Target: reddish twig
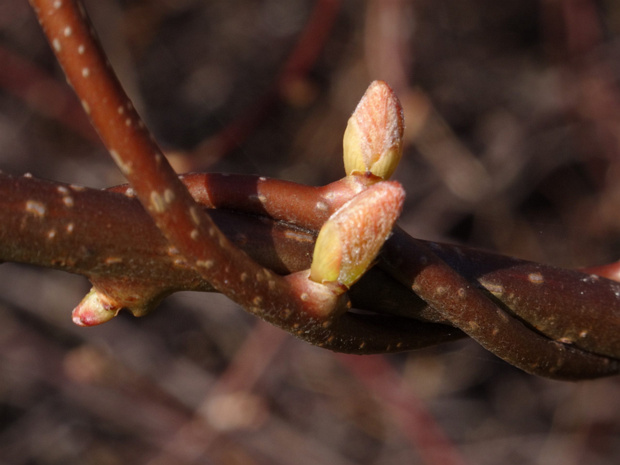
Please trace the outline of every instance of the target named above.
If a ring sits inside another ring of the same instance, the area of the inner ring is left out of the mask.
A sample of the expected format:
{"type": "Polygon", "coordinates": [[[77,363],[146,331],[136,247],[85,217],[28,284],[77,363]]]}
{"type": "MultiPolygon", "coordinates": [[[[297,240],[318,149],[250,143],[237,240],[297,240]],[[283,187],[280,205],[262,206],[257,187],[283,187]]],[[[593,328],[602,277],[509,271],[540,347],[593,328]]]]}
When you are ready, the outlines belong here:
{"type": "Polygon", "coordinates": [[[398,229],[386,243],[380,265],[406,287],[398,287],[385,275],[373,270],[363,278],[370,285],[365,294],[354,287],[390,231],[402,205],[403,191],[396,183],[381,181],[393,171],[402,151],[402,110],[386,84],[373,83],[351,119],[345,135],[345,163],[349,177],[318,189],[262,178],[195,175],[184,179],[192,195],[174,172],[144,126],[112,72],[84,14],[75,1],[32,0],[61,65],[115,161],[133,186],[98,193],[26,179],[0,178],[0,189],[7,189],[7,222],[24,236],[0,229],[8,240],[2,258],[43,264],[86,274],[96,287],[76,310],[76,319],[83,324],[99,323],[126,305],[137,315],[150,310],[164,295],[181,289],[218,290],[262,318],[314,344],[336,350],[363,353],[404,350],[462,336],[445,323],[462,329],[488,349],[523,370],[542,375],[567,379],[602,376],[618,372],[620,348],[616,342],[618,285],[607,280],[536,264],[415,240],[398,229]],[[133,252],[113,243],[102,224],[128,230],[143,241],[133,252]],[[307,248],[318,232],[311,269],[280,277],[274,270],[285,273],[308,266],[307,248]],[[283,222],[264,228],[239,212],[255,213],[283,222]],[[351,296],[362,295],[356,306],[376,313],[360,314],[347,311],[349,301],[346,292],[352,285],[351,296]],[[141,263],[150,258],[156,265],[151,274],[120,264],[141,263]],[[214,209],[233,208],[232,214],[208,214],[193,198],[214,209]],[[399,297],[395,305],[377,288],[384,285],[399,297]],[[218,228],[228,221],[236,231],[229,237],[218,228]],[[136,202],[118,193],[135,194],[145,209],[141,210],[136,202]],[[280,262],[275,249],[285,247],[287,259],[280,262]],[[254,249],[251,257],[234,243],[254,249]],[[146,211],[164,236],[159,235],[146,216],[146,211]],[[97,253],[79,248],[90,242],[97,253]],[[418,322],[410,318],[443,323],[438,325],[418,322]],[[99,204],[98,214],[93,214],[89,206],[99,204]],[[291,236],[294,225],[305,228],[291,236]],[[559,323],[558,308],[566,308],[559,323]],[[610,311],[599,313],[601,306],[610,306],[610,311]],[[272,250],[260,245],[272,241],[272,250]],[[238,232],[245,223],[248,233],[238,232]],[[34,244],[43,251],[32,253],[34,244]]]}
{"type": "MultiPolygon", "coordinates": [[[[88,212],[99,211],[100,217],[119,218],[108,225],[121,236],[130,238],[135,236],[122,231],[135,229],[138,224],[143,223],[135,244],[129,240],[124,245],[104,234],[90,236],[90,241],[82,244],[89,252],[92,262],[84,262],[78,257],[67,257],[66,261],[88,265],[99,270],[108,269],[109,276],[131,276],[131,269],[120,270],[121,263],[116,263],[97,250],[111,251],[114,257],[126,257],[127,263],[135,263],[137,273],[146,268],[140,264],[147,260],[154,264],[153,254],[146,254],[152,237],[159,238],[152,229],[148,233],[148,219],[136,203],[120,195],[110,196],[119,202],[106,204],[103,199],[107,194],[101,191],[81,190],[70,194],[75,210],[67,209],[63,188],[59,191],[56,185],[22,177],[7,186],[3,197],[9,201],[14,196],[13,204],[18,204],[25,195],[32,200],[31,210],[38,204],[45,206],[46,214],[44,218],[38,218],[34,212],[24,211],[22,204],[13,208],[22,214],[12,222],[5,223],[8,231],[14,231],[24,242],[15,249],[25,250],[27,244],[39,243],[38,257],[49,257],[47,261],[38,263],[46,266],[61,265],[52,258],[58,252],[46,236],[54,225],[58,228],[58,218],[54,216],[54,205],[77,213],[74,219],[77,224],[88,224],[88,212]],[[98,203],[84,204],[90,195],[98,203]],[[24,231],[31,235],[26,235],[14,225],[25,225],[24,231]],[[137,224],[128,224],[123,218],[132,218],[137,224]],[[49,201],[56,196],[56,203],[49,201]],[[31,186],[29,191],[23,186],[31,186]],[[128,210],[126,205],[134,205],[128,210]]],[[[467,277],[466,286],[479,286],[507,305],[516,305],[516,312],[521,312],[525,303],[531,310],[528,321],[545,321],[554,317],[558,324],[575,325],[569,314],[560,319],[557,314],[557,308],[567,308],[581,301],[577,308],[591,305],[593,309],[599,308],[592,300],[592,296],[600,296],[615,289],[619,286],[604,279],[596,280],[584,274],[563,270],[449,245],[441,245],[430,243],[436,253],[467,277]],[[529,290],[514,288],[515,283],[525,283],[542,291],[546,290],[547,299],[539,302],[527,301],[535,297],[529,290]],[[580,292],[579,286],[585,286],[589,289],[579,300],[577,295],[566,295],[562,288],[573,288],[580,292]],[[536,283],[537,277],[545,275],[545,283],[536,283]],[[562,296],[567,296],[566,301],[562,302],[562,296]],[[516,297],[508,299],[512,295],[516,297]]],[[[240,177],[235,181],[236,176],[204,175],[186,176],[186,180],[198,198],[208,199],[212,207],[227,208],[272,214],[282,210],[283,205],[293,194],[296,199],[295,208],[287,211],[298,224],[303,224],[302,212],[312,210],[307,207],[320,201],[325,201],[328,211],[336,206],[329,197],[321,194],[322,188],[305,187],[281,181],[253,177],[254,189],[250,189],[252,177],[246,176],[240,177]],[[256,202],[256,193],[245,199],[225,194],[227,188],[231,189],[235,186],[247,186],[239,192],[249,191],[260,192],[261,202],[256,202]],[[289,197],[284,194],[290,186],[289,197]]],[[[566,346],[541,338],[508,315],[502,313],[501,326],[492,328],[484,341],[488,349],[523,368],[533,371],[523,363],[530,363],[545,354],[553,359],[563,352],[566,346]],[[548,347],[544,352],[538,346],[530,344],[532,334],[548,347]],[[509,341],[514,339],[514,344],[501,344],[502,340],[509,341]],[[524,357],[524,351],[530,355],[524,357]]],[[[280,272],[293,271],[307,266],[307,257],[303,262],[303,256],[308,254],[313,236],[305,236],[303,230],[297,230],[294,235],[270,226],[271,234],[260,233],[260,225],[265,225],[264,221],[246,226],[248,233],[242,232],[243,222],[237,216],[230,223],[232,238],[236,234],[240,241],[250,250],[266,252],[263,242],[275,242],[277,250],[287,252],[278,254],[266,253],[264,257],[256,255],[257,259],[269,266],[276,268],[278,261],[286,259],[286,267],[280,272]],[[294,260],[296,250],[301,250],[301,256],[294,260]]],[[[159,268],[152,265],[150,269],[154,277],[151,285],[154,291],[161,293],[165,289],[164,295],[175,290],[191,288],[198,289],[208,289],[208,283],[199,279],[182,260],[174,267],[175,259],[167,256],[165,241],[161,237],[153,245],[167,265],[162,267],[161,275],[155,271],[159,268]],[[184,273],[189,273],[191,277],[185,277],[184,273]]],[[[386,253],[396,255],[402,263],[392,262],[390,266],[397,268],[396,274],[407,273],[409,260],[403,259],[412,247],[425,247],[423,242],[414,240],[400,232],[388,242],[386,253]]],[[[436,312],[442,305],[435,305],[431,308],[421,306],[414,301],[406,306],[401,297],[399,301],[401,314],[450,322],[460,327],[464,322],[451,316],[436,312]]],[[[372,283],[379,287],[354,299],[357,308],[365,308],[372,296],[381,289],[392,296],[399,295],[396,288],[375,277],[372,283]]],[[[614,321],[605,318],[614,307],[608,306],[608,312],[591,319],[594,325],[601,321],[608,327],[609,341],[613,343],[614,321]]],[[[477,298],[488,310],[488,315],[499,315],[497,307],[488,300],[477,298]]],[[[368,308],[377,311],[390,311],[385,299],[377,298],[377,305],[368,308]]],[[[27,262],[28,257],[7,256],[5,251],[1,258],[27,262]]],[[[110,292],[118,285],[118,281],[103,274],[102,280],[110,279],[110,292]]],[[[60,249],[80,251],[78,247],[60,244],[60,249]]],[[[16,244],[17,238],[3,239],[3,244],[16,244]]],[[[592,348],[595,352],[604,353],[606,349],[597,346],[592,348]]],[[[614,366],[604,363],[606,371],[612,371],[614,366]]],[[[101,227],[93,226],[93,233],[101,231],[101,227]]],[[[65,235],[59,233],[56,240],[61,240],[65,235]]],[[[313,223],[313,217],[308,217],[308,223],[313,223]]],[[[412,270],[407,276],[417,276],[412,270]]],[[[84,273],[89,270],[70,270],[84,273]]],[[[398,304],[391,311],[398,312],[398,304]]],[[[591,331],[591,335],[596,335],[597,331],[591,331]]],[[[127,187],[120,187],[116,190],[123,190],[127,187]]],[[[600,344],[600,339],[592,339],[600,344]]],[[[545,368],[540,366],[541,374],[545,368]]],[[[216,209],[212,214],[220,213],[216,209]]],[[[568,353],[572,354],[574,350],[570,349],[568,353]]]]}
{"type": "MultiPolygon", "coordinates": [[[[544,337],[531,330],[482,293],[477,286],[454,270],[432,250],[439,248],[407,240],[406,234],[398,234],[394,239],[393,247],[383,254],[386,266],[392,267],[395,275],[450,321],[496,355],[527,372],[562,379],[578,379],[583,376],[596,377],[617,373],[620,368],[620,361],[592,354],[563,343],[544,337]]],[[[538,271],[527,276],[533,285],[537,279],[549,280],[549,275],[545,276],[538,271]]],[[[557,318],[558,307],[552,307],[557,318]]],[[[576,325],[568,316],[566,320],[576,325]]],[[[499,294],[504,295],[503,289],[499,294]]]]}
{"type": "MultiPolygon", "coordinates": [[[[339,293],[334,293],[326,286],[313,284],[305,275],[293,275],[283,279],[250,259],[248,255],[235,247],[199,207],[178,178],[145,127],[113,73],[97,41],[81,4],[71,1],[32,0],[33,5],[43,28],[69,80],[116,163],[130,182],[138,198],[167,239],[194,268],[218,290],[258,316],[316,344],[328,347],[368,348],[372,343],[372,351],[385,349],[386,342],[376,337],[377,331],[365,316],[344,315],[336,320],[347,302],[339,293]]],[[[93,304],[97,307],[112,305],[105,297],[93,295],[84,302],[86,313],[93,304]]],[[[399,339],[398,334],[405,335],[398,327],[385,328],[390,340],[399,339]]]]}
{"type": "MultiPolygon", "coordinates": [[[[603,355],[618,357],[620,352],[616,335],[618,301],[620,294],[620,284],[576,271],[564,270],[529,262],[451,246],[431,243],[435,250],[471,282],[485,290],[520,318],[551,339],[539,338],[554,351],[563,351],[565,346],[552,341],[567,343],[603,355]],[[557,313],[559,308],[564,310],[561,319],[557,313]]],[[[216,208],[225,208],[264,214],[311,229],[316,229],[342,200],[353,193],[348,190],[350,181],[343,180],[321,188],[306,187],[280,181],[260,178],[252,185],[248,177],[192,175],[187,179],[200,199],[216,208]],[[231,190],[238,185],[238,197],[223,194],[227,190],[231,190]],[[322,212],[316,210],[317,196],[323,205],[322,212]],[[297,201],[293,205],[286,201],[292,194],[297,201]],[[208,179],[214,181],[206,188],[200,185],[208,179]],[[341,196],[329,196],[332,189],[341,196]]],[[[406,265],[401,250],[427,246],[398,230],[396,235],[386,243],[386,253],[401,258],[392,266],[398,269],[395,274],[402,273],[406,265]]],[[[506,315],[505,328],[499,318],[493,325],[492,344],[515,337],[503,332],[520,333],[526,338],[539,336],[525,327],[518,321],[506,315]]],[[[524,357],[520,348],[518,356],[492,349],[499,356],[527,370],[532,370],[524,364],[536,365],[540,352],[532,346],[529,357],[519,362],[524,357]]],[[[485,300],[484,307],[489,309],[489,318],[495,318],[498,308],[486,298],[478,296],[479,301],[485,300]]],[[[461,327],[462,322],[444,314],[443,318],[431,316],[461,327]]],[[[604,371],[616,369],[615,364],[604,363],[604,371]]],[[[423,299],[426,294],[416,291],[423,299]]],[[[517,347],[523,347],[523,338],[517,347]]],[[[409,279],[414,280],[412,271],[409,279]]],[[[569,346],[568,354],[573,353],[569,346]]]]}

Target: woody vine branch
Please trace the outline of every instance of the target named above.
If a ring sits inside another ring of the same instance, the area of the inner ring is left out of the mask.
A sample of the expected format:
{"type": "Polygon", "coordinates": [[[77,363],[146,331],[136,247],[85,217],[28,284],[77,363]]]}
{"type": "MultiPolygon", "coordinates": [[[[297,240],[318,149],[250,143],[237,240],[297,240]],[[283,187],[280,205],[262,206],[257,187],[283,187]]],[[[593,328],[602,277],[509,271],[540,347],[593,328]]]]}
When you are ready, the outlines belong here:
{"type": "Polygon", "coordinates": [[[253,313],[314,344],[342,351],[361,353],[405,350],[462,337],[463,331],[503,359],[531,373],[565,379],[603,376],[618,373],[619,344],[614,335],[618,326],[620,285],[601,277],[414,239],[397,227],[386,242],[374,268],[370,268],[396,220],[404,195],[400,185],[385,180],[393,171],[402,152],[402,122],[399,103],[385,83],[372,84],[350,121],[345,134],[345,179],[319,189],[263,178],[192,175],[180,182],[117,82],[78,1],[31,1],[56,55],[106,146],[132,186],[99,192],[26,178],[0,177],[0,189],[10,192],[3,211],[8,223],[31,233],[20,237],[3,227],[1,259],[35,263],[87,275],[94,288],[73,314],[82,325],[103,322],[125,307],[139,315],[151,310],[163,296],[181,289],[219,290],[253,313]],[[106,224],[115,231],[131,230],[144,244],[132,252],[115,243],[106,224]],[[136,263],[149,257],[157,265],[151,270],[126,266],[128,256],[136,263]],[[74,245],[89,243],[96,253],[89,257],[69,248],[70,241],[74,245]],[[128,216],[118,223],[105,214],[112,208],[126,209],[128,216]],[[360,314],[349,311],[351,305],[374,313],[360,314]],[[249,218],[246,213],[259,213],[263,219],[249,218]],[[362,278],[365,286],[354,286],[362,278]]]}

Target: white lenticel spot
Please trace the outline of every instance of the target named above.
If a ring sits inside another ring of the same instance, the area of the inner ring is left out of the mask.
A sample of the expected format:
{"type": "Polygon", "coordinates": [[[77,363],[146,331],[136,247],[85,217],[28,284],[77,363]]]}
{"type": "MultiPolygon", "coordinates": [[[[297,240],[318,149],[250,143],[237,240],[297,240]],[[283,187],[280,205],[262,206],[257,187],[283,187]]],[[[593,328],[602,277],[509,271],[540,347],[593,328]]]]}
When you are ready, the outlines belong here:
{"type": "Polygon", "coordinates": [[[74,223],[69,223],[66,227],[66,229],[67,233],[71,234],[74,230],[74,223]]]}
{"type": "Polygon", "coordinates": [[[87,77],[89,77],[90,73],[90,69],[88,67],[84,67],[81,72],[82,76],[86,78],[87,77]]]}
{"type": "Polygon", "coordinates": [[[535,272],[537,273],[530,273],[528,276],[528,280],[533,284],[543,284],[544,282],[544,278],[542,274],[535,272]]]}
{"type": "Polygon", "coordinates": [[[56,235],[56,231],[57,230],[53,229],[49,231],[47,235],[48,239],[53,239],[56,235]]]}
{"type": "Polygon", "coordinates": [[[328,206],[325,202],[319,201],[316,205],[317,210],[322,211],[324,212],[328,210],[328,206]]]}
{"type": "Polygon", "coordinates": [[[497,296],[498,295],[502,295],[504,292],[504,288],[501,284],[484,282],[483,285],[489,292],[497,296]]]}
{"type": "Polygon", "coordinates": [[[57,189],[57,191],[63,195],[65,195],[69,194],[69,189],[67,187],[63,186],[58,186],[57,189]]]}
{"type": "Polygon", "coordinates": [[[84,110],[87,114],[90,114],[90,108],[89,104],[85,100],[81,100],[81,104],[84,110]]]}
{"type": "Polygon", "coordinates": [[[83,55],[85,51],[85,46],[82,44],[80,44],[77,49],[78,53],[78,54],[83,55]]]}
{"type": "Polygon", "coordinates": [[[200,219],[199,214],[197,208],[193,206],[193,207],[190,208],[190,215],[192,220],[195,225],[199,225],[200,223],[200,219]]]}
{"type": "Polygon", "coordinates": [[[214,264],[214,260],[200,260],[196,262],[196,264],[197,266],[202,267],[206,269],[209,269],[213,267],[215,263],[214,264]]]}
{"type": "Polygon", "coordinates": [[[153,210],[157,213],[162,213],[166,210],[166,206],[163,199],[162,198],[156,191],[152,191],[150,195],[150,203],[153,210]]]}
{"type": "Polygon", "coordinates": [[[62,6],[62,2],[61,0],[58,0],[54,1],[53,5],[55,9],[60,9],[62,6]]]}
{"type": "Polygon", "coordinates": [[[44,204],[40,202],[31,200],[26,201],[26,210],[27,212],[39,217],[43,217],[46,213],[46,208],[44,204]]]}
{"type": "Polygon", "coordinates": [[[67,37],[71,36],[72,32],[72,28],[69,26],[68,26],[64,28],[63,32],[65,37],[67,37]]]}
{"type": "Polygon", "coordinates": [[[119,168],[123,173],[123,174],[128,175],[132,173],[132,165],[129,163],[124,163],[120,155],[116,150],[112,149],[111,148],[110,153],[110,154],[119,168]]]}
{"type": "Polygon", "coordinates": [[[63,197],[63,202],[65,205],[65,206],[70,208],[74,206],[74,201],[72,197],[70,196],[67,196],[63,197]]]}
{"type": "Polygon", "coordinates": [[[193,229],[190,234],[191,239],[196,240],[199,238],[199,231],[197,229],[193,229]]]}
{"type": "Polygon", "coordinates": [[[170,189],[166,189],[164,192],[164,199],[167,204],[171,204],[174,201],[175,197],[174,192],[170,189]]]}
{"type": "Polygon", "coordinates": [[[53,47],[56,52],[60,52],[62,48],[60,41],[56,38],[55,37],[52,41],[52,43],[53,47]]]}

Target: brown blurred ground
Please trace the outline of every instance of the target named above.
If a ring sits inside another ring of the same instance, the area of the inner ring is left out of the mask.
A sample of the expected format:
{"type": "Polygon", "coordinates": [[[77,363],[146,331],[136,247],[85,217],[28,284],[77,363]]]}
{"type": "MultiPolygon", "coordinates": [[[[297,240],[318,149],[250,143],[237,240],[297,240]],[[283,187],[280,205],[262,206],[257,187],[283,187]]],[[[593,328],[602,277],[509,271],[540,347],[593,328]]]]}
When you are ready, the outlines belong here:
{"type": "MultiPolygon", "coordinates": [[[[396,89],[406,110],[408,149],[397,176],[409,194],[401,224],[416,237],[462,242],[560,266],[575,267],[614,261],[620,256],[620,115],[619,60],[620,5],[610,1],[378,0],[370,1],[250,0],[86,2],[113,63],[147,121],[179,169],[256,173],[312,184],[326,183],[342,176],[340,139],[348,116],[371,79],[385,79],[396,89]],[[301,50],[291,51],[312,15],[319,18],[301,50]],[[237,130],[232,144],[223,137],[231,127],[237,130]]],[[[351,360],[314,348],[259,323],[219,295],[180,294],[169,298],[154,315],[137,320],[124,315],[97,329],[73,327],[68,314],[89,287],[82,278],[6,263],[0,269],[0,464],[43,464],[210,463],[221,464],[438,464],[415,439],[415,425],[430,429],[425,412],[438,423],[465,462],[473,464],[616,464],[620,459],[620,407],[618,378],[573,384],[548,381],[523,374],[467,342],[387,358],[399,373],[394,384],[404,404],[421,408],[407,420],[387,401],[394,393],[369,390],[350,370],[351,360]]],[[[31,171],[35,176],[101,188],[123,181],[101,147],[79,132],[85,121],[59,116],[73,104],[38,78],[26,85],[4,58],[0,82],[0,169],[15,175],[31,171]]],[[[0,49],[19,57],[62,84],[62,77],[25,1],[0,0],[0,49]]]]}

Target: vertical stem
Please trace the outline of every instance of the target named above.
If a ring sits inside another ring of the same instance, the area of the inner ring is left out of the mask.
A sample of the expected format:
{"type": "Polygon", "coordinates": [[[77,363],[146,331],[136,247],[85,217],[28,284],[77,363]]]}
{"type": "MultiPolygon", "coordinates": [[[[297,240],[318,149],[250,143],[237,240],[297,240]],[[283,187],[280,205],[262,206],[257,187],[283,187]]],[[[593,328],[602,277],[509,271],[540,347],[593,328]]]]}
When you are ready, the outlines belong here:
{"type": "Polygon", "coordinates": [[[245,307],[257,313],[262,313],[258,307],[265,306],[272,315],[263,315],[269,319],[278,318],[276,309],[291,300],[300,309],[310,308],[309,304],[299,298],[288,282],[257,264],[241,251],[234,247],[196,203],[171,167],[124,92],[95,36],[93,29],[80,2],[72,0],[31,0],[42,26],[70,83],[74,88],[91,120],[114,160],[132,186],[138,198],[164,235],[178,250],[215,288],[245,307]]]}

